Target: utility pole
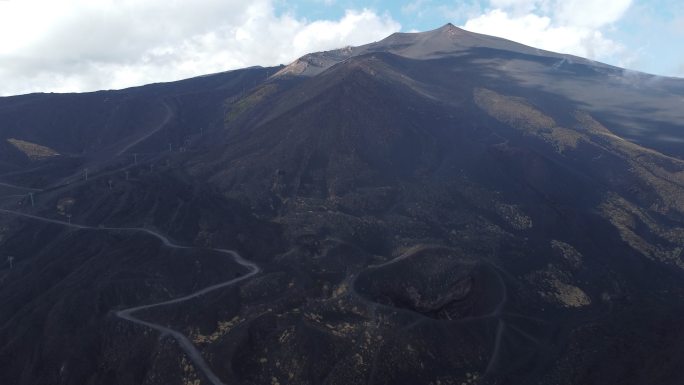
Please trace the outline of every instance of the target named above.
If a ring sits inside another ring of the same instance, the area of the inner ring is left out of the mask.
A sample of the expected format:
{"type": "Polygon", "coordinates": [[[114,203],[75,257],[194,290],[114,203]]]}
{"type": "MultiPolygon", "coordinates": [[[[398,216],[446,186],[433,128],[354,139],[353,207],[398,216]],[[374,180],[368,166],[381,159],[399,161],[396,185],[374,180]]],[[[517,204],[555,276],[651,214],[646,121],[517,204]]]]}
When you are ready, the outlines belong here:
{"type": "Polygon", "coordinates": [[[34,194],[33,192],[29,192],[28,194],[30,198],[31,203],[31,207],[34,207],[34,194]]]}
{"type": "Polygon", "coordinates": [[[66,215],[66,216],[68,220],[68,224],[70,225],[71,223],[71,219],[72,215],[70,213],[66,215]]]}
{"type": "Polygon", "coordinates": [[[11,269],[13,268],[13,264],[15,257],[13,256],[8,256],[7,259],[10,266],[10,270],[11,269]]]}

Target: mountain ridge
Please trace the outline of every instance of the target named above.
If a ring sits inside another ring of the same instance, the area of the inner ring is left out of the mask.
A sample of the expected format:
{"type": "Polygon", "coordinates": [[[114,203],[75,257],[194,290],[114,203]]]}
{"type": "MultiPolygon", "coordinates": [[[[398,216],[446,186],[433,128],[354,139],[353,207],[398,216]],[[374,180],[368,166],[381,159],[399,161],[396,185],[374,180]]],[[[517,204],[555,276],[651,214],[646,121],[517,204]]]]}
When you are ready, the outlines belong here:
{"type": "Polygon", "coordinates": [[[535,48],[506,39],[470,32],[448,23],[445,25],[432,31],[412,33],[397,32],[379,41],[356,47],[349,46],[339,49],[308,54],[296,60],[275,74],[274,77],[287,75],[314,76],[333,65],[355,56],[377,52],[387,52],[410,58],[433,59],[458,54],[469,49],[480,47],[495,49],[503,49],[525,54],[558,58],[585,64],[600,65],[609,68],[618,68],[576,56],[556,53],[535,48]]]}
{"type": "Polygon", "coordinates": [[[13,265],[0,266],[0,382],[11,384],[164,384],[213,383],[260,384],[478,384],[485,385],[682,383],[683,336],[677,322],[684,316],[684,154],[681,147],[684,113],[677,103],[684,90],[668,79],[624,78],[620,69],[532,52],[499,38],[487,40],[503,47],[459,46],[453,41],[481,38],[450,25],[422,34],[399,34],[368,46],[310,56],[314,64],[299,75],[272,76],[276,68],[255,68],[110,93],[56,95],[0,100],[0,255],[14,255],[13,265]],[[259,272],[220,254],[230,248],[259,266],[259,272]],[[179,335],[159,335],[153,330],[174,330],[179,335]]]}

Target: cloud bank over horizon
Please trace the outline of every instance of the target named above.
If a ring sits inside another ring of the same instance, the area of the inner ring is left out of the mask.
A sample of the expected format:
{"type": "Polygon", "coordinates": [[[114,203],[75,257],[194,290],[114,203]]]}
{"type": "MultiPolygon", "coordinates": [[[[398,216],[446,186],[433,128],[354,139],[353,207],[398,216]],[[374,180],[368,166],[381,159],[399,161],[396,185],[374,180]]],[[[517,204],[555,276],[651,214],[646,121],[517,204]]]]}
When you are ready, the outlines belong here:
{"type": "Polygon", "coordinates": [[[269,66],[288,63],[309,52],[361,44],[380,39],[400,29],[400,24],[386,15],[380,15],[367,9],[349,10],[339,19],[308,21],[289,13],[276,14],[272,0],[254,0],[248,3],[237,0],[197,0],[193,2],[88,0],[44,1],[38,0],[0,1],[0,96],[39,91],[65,92],[120,88],[154,82],[173,80],[256,65],[269,66]],[[35,9],[43,9],[39,16],[35,9]]]}
{"type": "MultiPolygon", "coordinates": [[[[604,31],[616,22],[621,19],[632,4],[632,0],[606,0],[599,2],[592,0],[490,0],[490,7],[480,15],[468,19],[463,26],[467,30],[505,38],[546,50],[572,54],[595,60],[607,60],[625,53],[626,49],[623,45],[605,36],[604,31]]],[[[628,60],[623,59],[617,64],[622,66],[629,65],[628,60]]]]}
{"type": "MultiPolygon", "coordinates": [[[[192,1],[130,0],[0,0],[0,96],[35,92],[74,92],[124,88],[148,83],[174,80],[257,65],[270,66],[289,63],[306,53],[368,43],[382,39],[394,32],[436,28],[450,21],[470,31],[502,37],[539,48],[576,55],[642,71],[662,67],[663,58],[642,52],[651,41],[626,43],[616,26],[626,19],[643,18],[647,25],[663,25],[671,34],[684,33],[684,7],[673,0],[657,0],[674,11],[667,24],[660,23],[653,9],[645,6],[642,0],[605,0],[601,2],[586,0],[440,0],[372,1],[374,9],[367,7],[367,1],[301,0],[198,0],[192,1]]],[[[684,76],[684,53],[678,56],[669,52],[667,75],[684,76]]],[[[660,51],[674,51],[663,46],[660,51]]],[[[653,35],[664,33],[654,29],[653,35]]]]}

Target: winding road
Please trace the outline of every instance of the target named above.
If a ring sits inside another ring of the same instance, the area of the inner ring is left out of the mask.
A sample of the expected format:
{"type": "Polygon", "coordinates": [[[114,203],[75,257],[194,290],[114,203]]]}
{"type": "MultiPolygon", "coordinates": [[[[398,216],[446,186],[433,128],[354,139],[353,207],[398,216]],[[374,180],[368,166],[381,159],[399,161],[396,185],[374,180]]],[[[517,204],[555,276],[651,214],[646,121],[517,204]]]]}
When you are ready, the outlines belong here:
{"type": "Polygon", "coordinates": [[[116,155],[119,156],[123,154],[133,147],[145,140],[165,127],[171,120],[174,115],[173,110],[166,100],[161,100],[166,110],[164,117],[160,123],[151,130],[147,132],[140,137],[136,139],[117,152],[116,155]]]}
{"type": "MultiPolygon", "coordinates": [[[[505,335],[512,332],[519,334],[536,345],[541,345],[541,341],[518,327],[503,320],[505,316],[516,317],[522,317],[537,321],[545,321],[532,317],[528,317],[506,312],[505,307],[508,301],[508,289],[502,276],[501,269],[491,262],[483,262],[490,266],[496,277],[501,295],[499,300],[491,311],[485,314],[444,321],[454,325],[489,319],[496,319],[496,327],[493,346],[482,376],[485,380],[494,376],[500,360],[502,346],[505,335]]],[[[366,305],[371,313],[375,313],[379,306],[396,312],[405,310],[374,302],[357,291],[356,284],[359,275],[355,275],[351,283],[351,292],[366,305]]],[[[415,249],[383,263],[369,266],[366,270],[376,270],[404,260],[415,255],[415,249]]],[[[404,333],[421,322],[432,319],[419,313],[411,312],[419,318],[406,326],[400,328],[394,333],[398,334],[404,333]]],[[[375,384],[376,368],[381,350],[377,350],[374,356],[367,381],[367,385],[375,384]]]]}
{"type": "MultiPolygon", "coordinates": [[[[234,250],[211,248],[200,248],[175,244],[168,237],[147,228],[129,227],[95,227],[67,222],[0,208],[0,213],[63,226],[81,230],[126,232],[144,233],[155,238],[161,242],[164,247],[176,249],[197,249],[208,250],[224,254],[230,257],[238,264],[248,269],[248,273],[242,276],[210,286],[184,296],[160,302],[123,309],[114,313],[117,317],[129,322],[150,328],[157,331],[162,335],[169,335],[175,339],[201,374],[213,385],[226,385],[211,369],[201,353],[186,335],[177,330],[136,317],[135,313],[145,310],[185,302],[225,287],[239,283],[261,272],[261,268],[255,263],[245,259],[234,250]]],[[[539,340],[514,325],[508,325],[503,318],[507,313],[503,310],[508,300],[507,287],[497,267],[493,266],[502,296],[492,311],[486,314],[449,321],[452,325],[486,319],[495,318],[497,322],[493,348],[483,374],[483,378],[488,378],[492,376],[500,359],[500,353],[505,333],[509,331],[518,333],[535,344],[540,344],[539,340]]],[[[357,276],[352,277],[351,286],[351,293],[369,307],[370,313],[375,313],[378,307],[389,307],[370,300],[356,291],[356,284],[357,276]]],[[[370,266],[369,269],[383,268],[412,256],[415,253],[407,253],[379,265],[370,266]]],[[[374,383],[377,363],[381,349],[376,352],[368,379],[368,384],[374,383]]],[[[399,329],[404,332],[426,319],[418,313],[419,318],[407,326],[399,329]]],[[[404,309],[393,308],[394,311],[400,311],[404,309]]],[[[511,312],[510,316],[517,316],[511,312]]]]}
{"type": "Polygon", "coordinates": [[[23,190],[37,192],[42,191],[41,189],[31,188],[20,186],[15,185],[6,183],[0,182],[0,186],[6,187],[23,190]]]}
{"type": "Polygon", "coordinates": [[[238,264],[246,268],[250,271],[242,276],[204,288],[188,295],[161,302],[124,309],[116,312],[116,316],[124,320],[159,331],[163,335],[171,335],[179,344],[200,372],[214,385],[225,385],[210,368],[199,351],[185,335],[178,331],[159,324],[148,322],[134,316],[135,312],[153,308],[185,302],[222,288],[238,283],[258,274],[261,270],[258,265],[245,259],[233,250],[208,248],[201,248],[177,245],[163,235],[148,229],[131,227],[120,228],[112,227],[95,227],[70,223],[59,220],[47,218],[25,213],[3,209],[0,209],[0,213],[68,227],[78,229],[100,231],[117,231],[145,233],[158,239],[165,247],[177,249],[200,249],[213,251],[228,255],[238,264]]]}

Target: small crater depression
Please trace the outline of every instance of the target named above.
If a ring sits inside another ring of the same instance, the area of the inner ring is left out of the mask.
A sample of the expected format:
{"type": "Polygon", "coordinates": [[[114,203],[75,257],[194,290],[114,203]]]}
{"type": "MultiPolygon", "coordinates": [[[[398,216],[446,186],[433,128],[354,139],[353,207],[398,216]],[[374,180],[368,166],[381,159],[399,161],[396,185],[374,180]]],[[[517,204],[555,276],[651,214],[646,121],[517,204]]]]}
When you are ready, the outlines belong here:
{"type": "Polygon", "coordinates": [[[367,299],[382,305],[409,310],[434,319],[449,320],[457,320],[472,317],[484,316],[495,313],[505,298],[505,288],[497,272],[488,264],[460,254],[450,249],[442,248],[415,248],[391,262],[372,267],[360,274],[355,283],[356,291],[367,299]]]}

